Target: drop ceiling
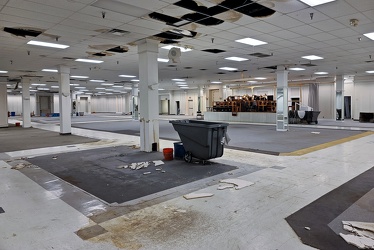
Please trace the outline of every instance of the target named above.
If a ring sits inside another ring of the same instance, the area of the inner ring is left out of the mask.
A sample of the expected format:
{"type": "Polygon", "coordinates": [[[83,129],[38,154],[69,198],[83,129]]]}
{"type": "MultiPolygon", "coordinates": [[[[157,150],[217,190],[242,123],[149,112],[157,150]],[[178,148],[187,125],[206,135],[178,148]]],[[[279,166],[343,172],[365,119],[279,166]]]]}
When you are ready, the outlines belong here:
{"type": "Polygon", "coordinates": [[[374,70],[374,42],[362,34],[374,32],[374,0],[340,0],[313,7],[309,6],[298,0],[230,0],[202,0],[198,1],[150,0],[0,0],[0,71],[9,71],[0,75],[0,83],[8,83],[10,89],[20,78],[31,77],[32,82],[46,84],[43,88],[58,85],[58,73],[42,72],[42,69],[57,69],[61,64],[71,67],[71,75],[88,76],[88,79],[71,79],[71,82],[87,89],[89,93],[103,92],[101,83],[88,80],[100,80],[127,88],[116,87],[115,93],[125,92],[133,83],[130,78],[120,78],[120,74],[139,76],[138,59],[136,42],[146,38],[160,41],[159,58],[167,59],[169,50],[160,48],[169,43],[193,50],[181,54],[180,63],[158,62],[160,88],[170,90],[180,88],[170,79],[183,78],[191,88],[209,84],[214,81],[228,83],[252,80],[256,77],[264,77],[263,83],[272,82],[276,79],[274,66],[281,65],[288,67],[303,67],[304,71],[290,71],[289,79],[293,81],[300,79],[316,79],[315,72],[323,71],[329,74],[316,80],[331,79],[337,74],[373,77],[365,71],[374,70]],[[27,45],[30,40],[70,45],[67,49],[57,49],[27,45]],[[4,28],[42,31],[37,37],[10,34],[4,28]],[[268,43],[260,46],[252,46],[234,41],[248,37],[268,43]],[[79,57],[105,61],[100,64],[91,64],[73,61],[79,57]],[[308,55],[323,56],[323,60],[311,61],[301,58],[308,55]],[[229,57],[239,57],[249,59],[241,62],[225,60],[229,57]],[[218,69],[225,67],[237,68],[236,72],[218,69]],[[358,19],[358,24],[354,26],[350,24],[350,19],[358,19]]]}

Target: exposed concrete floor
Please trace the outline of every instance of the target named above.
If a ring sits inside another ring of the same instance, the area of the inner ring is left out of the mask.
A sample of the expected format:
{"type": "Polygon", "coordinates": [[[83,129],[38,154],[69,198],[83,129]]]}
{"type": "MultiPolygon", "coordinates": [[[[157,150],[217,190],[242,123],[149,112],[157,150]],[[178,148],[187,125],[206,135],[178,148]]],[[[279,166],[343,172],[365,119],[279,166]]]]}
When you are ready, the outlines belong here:
{"type": "MultiPolygon", "coordinates": [[[[252,186],[239,190],[217,190],[218,180],[209,179],[201,180],[199,184],[185,185],[179,187],[177,196],[165,193],[115,206],[109,206],[98,199],[35,167],[26,168],[19,171],[10,168],[18,161],[7,162],[0,160],[0,185],[1,207],[4,211],[0,216],[0,229],[0,250],[25,249],[170,249],[302,249],[312,249],[302,243],[287,223],[285,218],[327,193],[373,167],[372,156],[374,149],[374,135],[367,136],[338,144],[299,156],[276,156],[229,149],[225,149],[224,156],[211,161],[227,164],[239,168],[232,177],[254,182],[252,186]],[[213,193],[214,197],[186,201],[181,195],[191,192],[213,193]],[[253,172],[247,171],[254,167],[261,170],[253,172]],[[37,175],[41,171],[46,175],[37,175]],[[90,230],[80,230],[86,228],[90,230]]],[[[5,152],[6,156],[11,158],[53,155],[59,153],[117,146],[131,146],[139,143],[139,136],[72,128],[72,134],[99,139],[95,144],[80,144],[74,148],[64,146],[22,151],[5,152]]],[[[59,131],[59,127],[54,124],[41,124],[33,123],[34,127],[50,131],[59,131]]],[[[173,141],[160,140],[160,148],[173,147],[173,141]]]]}

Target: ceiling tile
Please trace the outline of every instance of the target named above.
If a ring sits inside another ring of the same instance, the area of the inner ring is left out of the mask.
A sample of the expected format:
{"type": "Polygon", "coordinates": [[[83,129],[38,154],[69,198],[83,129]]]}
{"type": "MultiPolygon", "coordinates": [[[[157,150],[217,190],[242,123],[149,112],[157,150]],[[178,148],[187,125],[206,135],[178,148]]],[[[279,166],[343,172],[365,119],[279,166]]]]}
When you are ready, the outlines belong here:
{"type": "Polygon", "coordinates": [[[345,0],[347,3],[359,11],[363,11],[374,10],[374,2],[371,0],[358,0],[360,1],[354,0],[345,0]]]}
{"type": "Polygon", "coordinates": [[[313,23],[310,25],[316,28],[321,30],[322,31],[331,31],[344,28],[346,26],[332,19],[327,20],[321,21],[319,22],[313,23]]]}
{"type": "Polygon", "coordinates": [[[344,16],[355,13],[358,11],[356,9],[352,8],[352,6],[348,4],[344,1],[336,1],[313,7],[317,10],[323,13],[332,18],[341,17],[339,16],[344,16]]]}
{"type": "Polygon", "coordinates": [[[294,27],[300,26],[304,24],[304,23],[298,20],[293,18],[286,15],[282,15],[278,13],[277,13],[263,20],[267,23],[277,26],[281,27],[283,29],[288,29],[294,27]]]}
{"type": "Polygon", "coordinates": [[[320,33],[316,34],[309,36],[307,36],[318,41],[325,41],[330,40],[338,38],[337,37],[325,32],[320,33]]]}
{"type": "Polygon", "coordinates": [[[306,24],[308,24],[325,20],[331,18],[313,8],[306,8],[295,12],[289,13],[288,16],[303,22],[306,24]]]}
{"type": "Polygon", "coordinates": [[[289,31],[291,31],[304,36],[308,36],[319,33],[322,31],[318,29],[308,25],[302,25],[304,26],[300,26],[289,29],[289,31]]]}
{"type": "Polygon", "coordinates": [[[288,30],[281,30],[283,31],[272,32],[272,35],[276,37],[278,37],[284,39],[290,39],[298,37],[302,36],[301,35],[294,32],[292,32],[288,30]]]}

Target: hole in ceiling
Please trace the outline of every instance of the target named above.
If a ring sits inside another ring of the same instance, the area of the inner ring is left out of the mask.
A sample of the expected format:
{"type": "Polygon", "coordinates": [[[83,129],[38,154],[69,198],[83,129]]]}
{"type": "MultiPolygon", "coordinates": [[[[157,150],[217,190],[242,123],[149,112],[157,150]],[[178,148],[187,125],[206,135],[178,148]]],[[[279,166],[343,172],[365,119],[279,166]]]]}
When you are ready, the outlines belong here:
{"type": "Polygon", "coordinates": [[[248,55],[261,58],[268,57],[272,56],[272,54],[268,54],[262,53],[256,52],[258,53],[253,53],[248,55]]]}
{"type": "Polygon", "coordinates": [[[26,37],[27,36],[37,37],[38,36],[45,31],[41,30],[25,28],[13,28],[5,27],[2,29],[6,32],[16,36],[26,37]]]}
{"type": "Polygon", "coordinates": [[[61,58],[64,60],[76,60],[76,58],[66,57],[61,58]]]}
{"type": "Polygon", "coordinates": [[[219,73],[215,73],[218,74],[227,74],[223,72],[217,72],[219,73]]]}
{"type": "Polygon", "coordinates": [[[173,17],[159,13],[155,12],[149,14],[149,17],[155,20],[161,21],[166,23],[167,24],[172,25],[181,21],[181,19],[173,17]]]}
{"type": "Polygon", "coordinates": [[[200,4],[200,6],[197,2],[188,0],[182,0],[175,3],[173,4],[193,11],[195,11],[209,16],[213,16],[221,13],[227,11],[227,8],[217,5],[209,8],[200,4]]]}
{"type": "Polygon", "coordinates": [[[175,65],[169,65],[166,67],[178,67],[175,65]]]}
{"type": "Polygon", "coordinates": [[[189,67],[184,67],[184,69],[192,69],[192,67],[191,67],[187,66],[189,67]]]}
{"type": "Polygon", "coordinates": [[[303,66],[309,67],[318,66],[316,64],[308,63],[304,64],[299,64],[303,66]]]}
{"type": "Polygon", "coordinates": [[[202,71],[208,70],[206,69],[198,69],[202,71]]]}
{"type": "Polygon", "coordinates": [[[186,20],[200,24],[207,26],[219,25],[220,24],[224,22],[225,21],[212,17],[208,16],[204,14],[198,13],[189,13],[191,14],[187,14],[181,17],[181,19],[186,20]]]}
{"type": "Polygon", "coordinates": [[[96,56],[103,57],[108,55],[106,53],[98,52],[96,53],[94,53],[90,55],[96,56]]]}
{"type": "Polygon", "coordinates": [[[179,42],[169,39],[165,39],[161,41],[161,43],[166,44],[174,44],[179,42]]]}
{"type": "Polygon", "coordinates": [[[218,53],[227,52],[225,50],[215,49],[204,49],[206,50],[201,50],[203,51],[217,54],[218,53]]]}
{"type": "Polygon", "coordinates": [[[118,36],[123,36],[128,34],[131,32],[119,29],[110,29],[112,30],[108,30],[107,33],[110,34],[118,36]]]}
{"type": "Polygon", "coordinates": [[[273,65],[275,66],[270,66],[264,67],[261,69],[267,69],[276,70],[277,69],[277,65],[273,65]]]}
{"type": "Polygon", "coordinates": [[[112,48],[107,50],[107,51],[119,53],[124,53],[128,52],[128,48],[126,47],[116,46],[118,47],[114,47],[112,48]]]}

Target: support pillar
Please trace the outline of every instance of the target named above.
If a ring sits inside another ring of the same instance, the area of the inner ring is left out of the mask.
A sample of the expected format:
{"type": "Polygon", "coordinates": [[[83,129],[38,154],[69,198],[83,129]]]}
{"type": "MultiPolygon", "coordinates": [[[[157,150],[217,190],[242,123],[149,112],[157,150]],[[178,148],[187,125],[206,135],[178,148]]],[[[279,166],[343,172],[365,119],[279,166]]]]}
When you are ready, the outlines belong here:
{"type": "Polygon", "coordinates": [[[5,83],[0,83],[0,128],[7,127],[8,127],[8,112],[7,95],[7,84],[5,83]]]}
{"type": "Polygon", "coordinates": [[[60,66],[59,69],[60,78],[59,85],[59,100],[60,122],[60,135],[70,135],[71,133],[71,106],[70,81],[70,68],[65,66],[60,66]]]}
{"type": "Polygon", "coordinates": [[[335,99],[335,103],[336,111],[334,112],[336,120],[339,120],[344,121],[344,79],[343,75],[338,75],[336,76],[335,85],[335,94],[336,92],[335,99]]]}
{"type": "Polygon", "coordinates": [[[159,111],[158,80],[158,63],[157,59],[158,55],[158,42],[150,39],[144,39],[138,44],[139,64],[139,93],[140,101],[139,114],[141,126],[140,127],[140,149],[145,152],[158,151],[159,147],[159,123],[158,119],[159,115],[159,111]]]}
{"type": "Polygon", "coordinates": [[[276,131],[288,131],[288,72],[285,68],[284,66],[278,66],[277,69],[277,93],[276,112],[277,110],[276,117],[276,131]]]}
{"type": "Polygon", "coordinates": [[[23,128],[30,128],[31,126],[31,112],[30,93],[30,79],[28,78],[23,78],[22,81],[22,116],[23,122],[22,124],[23,128]]]}

